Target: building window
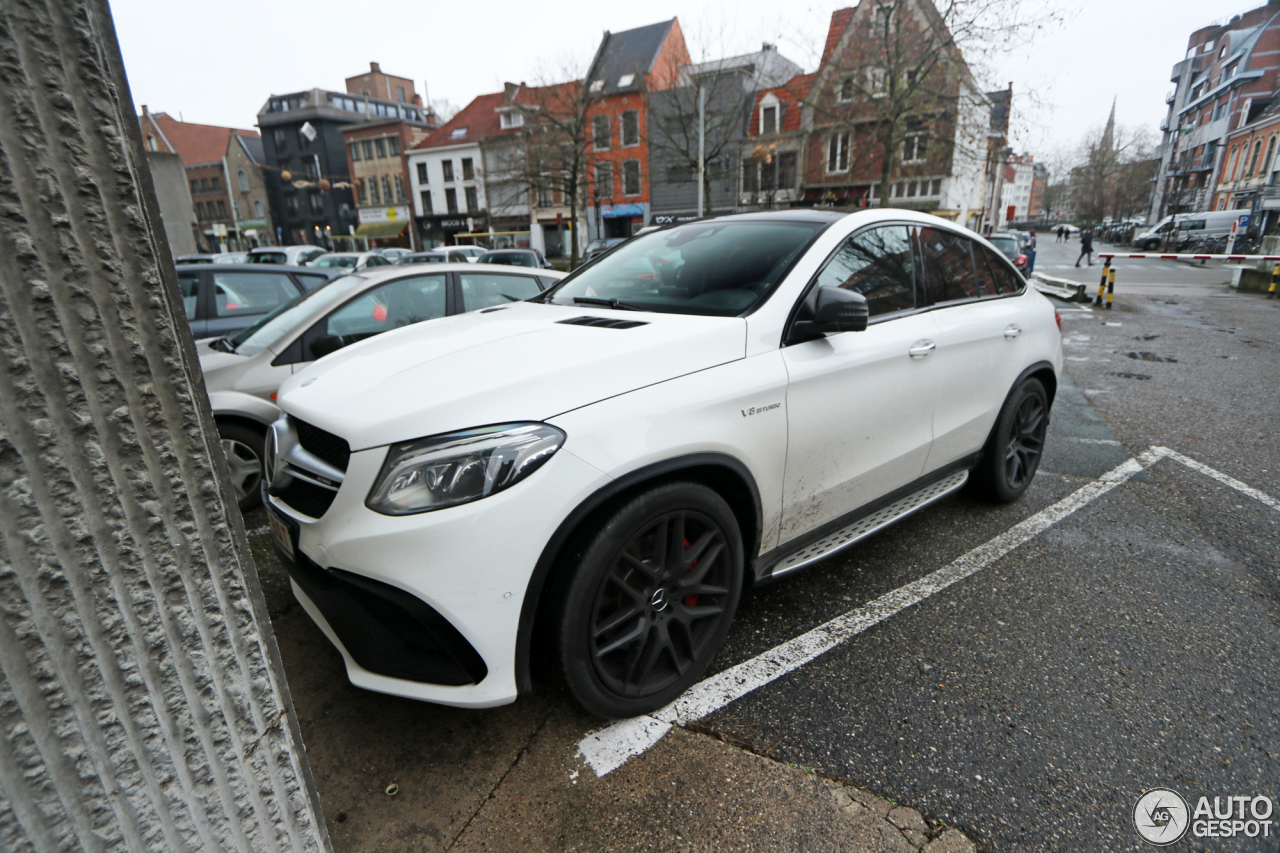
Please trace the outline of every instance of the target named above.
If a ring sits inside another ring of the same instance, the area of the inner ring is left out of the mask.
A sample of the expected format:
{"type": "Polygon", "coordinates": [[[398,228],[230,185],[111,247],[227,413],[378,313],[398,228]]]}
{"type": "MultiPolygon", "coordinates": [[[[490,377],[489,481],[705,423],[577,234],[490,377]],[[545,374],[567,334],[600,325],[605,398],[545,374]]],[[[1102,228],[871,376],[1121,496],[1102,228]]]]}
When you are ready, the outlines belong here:
{"type": "Polygon", "coordinates": [[[638,111],[634,110],[623,111],[621,118],[622,137],[621,142],[622,146],[626,147],[638,145],[640,141],[638,125],[638,111]]]}
{"type": "Polygon", "coordinates": [[[364,158],[366,160],[370,160],[374,159],[373,144],[371,140],[364,140],[361,142],[364,158]]]}
{"type": "Polygon", "coordinates": [[[273,140],[275,149],[278,154],[285,150],[287,137],[285,129],[278,128],[273,131],[273,140]]]}
{"type": "Polygon", "coordinates": [[[796,151],[787,151],[776,155],[775,160],[777,164],[777,189],[794,189],[797,184],[797,177],[798,173],[797,166],[798,161],[796,151]]]}
{"type": "Polygon", "coordinates": [[[927,144],[928,140],[926,136],[922,134],[909,136],[904,140],[903,147],[903,163],[910,163],[920,162],[926,159],[927,153],[927,144]]]}
{"type": "Polygon", "coordinates": [[[324,207],[323,198],[321,194],[317,192],[312,192],[308,194],[311,213],[316,216],[320,216],[324,214],[324,207]]]}
{"type": "Polygon", "coordinates": [[[462,175],[464,181],[471,181],[475,179],[474,167],[472,158],[463,158],[461,161],[462,175]]]}
{"type": "Polygon", "coordinates": [[[524,122],[524,118],[523,114],[517,111],[508,110],[500,113],[500,127],[504,129],[515,128],[523,126],[524,122]]]}
{"type": "Polygon", "coordinates": [[[623,196],[640,195],[642,191],[640,161],[636,159],[630,159],[623,162],[623,196]]]}
{"type": "Polygon", "coordinates": [[[476,212],[479,210],[477,189],[473,186],[465,187],[464,194],[468,212],[476,212]]]}
{"type": "Polygon", "coordinates": [[[383,138],[374,139],[374,145],[377,159],[381,159],[386,157],[386,144],[383,138]]]}
{"type": "Polygon", "coordinates": [[[296,193],[291,193],[286,196],[286,211],[288,216],[292,218],[298,217],[299,213],[299,208],[296,193]]]}
{"type": "Polygon", "coordinates": [[[220,192],[220,179],[216,176],[210,178],[210,185],[211,191],[216,192],[220,192]]]}
{"type": "Polygon", "coordinates": [[[452,188],[447,188],[445,193],[447,212],[452,214],[458,212],[457,198],[456,189],[452,188]]]}
{"type": "Polygon", "coordinates": [[[191,187],[191,191],[193,195],[201,192],[200,186],[200,182],[193,178],[190,182],[191,187]]]}
{"type": "Polygon", "coordinates": [[[912,181],[907,183],[907,197],[915,197],[916,193],[917,186],[916,182],[912,181]]]}
{"type": "Polygon", "coordinates": [[[841,83],[837,95],[837,100],[841,102],[847,102],[852,101],[854,93],[854,81],[852,77],[844,79],[841,83]]]}
{"type": "Polygon", "coordinates": [[[393,183],[397,202],[405,202],[407,199],[404,188],[402,175],[397,174],[393,176],[393,183]]]}
{"type": "Polygon", "coordinates": [[[393,197],[391,189],[391,183],[388,176],[384,174],[380,179],[383,198],[385,203],[390,204],[392,201],[393,197]]]}
{"type": "Polygon", "coordinates": [[[399,139],[396,137],[388,137],[387,140],[388,149],[390,156],[399,156],[399,139]]]}
{"type": "Polygon", "coordinates": [[[827,172],[843,172],[849,169],[849,148],[850,134],[846,132],[832,134],[829,139],[827,165],[827,172]]]}
{"type": "Polygon", "coordinates": [[[878,33],[888,33],[892,24],[893,6],[889,5],[882,5],[876,7],[875,14],[875,25],[878,33]]]}
{"type": "Polygon", "coordinates": [[[877,184],[872,184],[869,189],[869,198],[874,199],[879,198],[880,192],[880,186],[877,182],[877,184]]]}
{"type": "Polygon", "coordinates": [[[761,134],[772,134],[777,132],[777,117],[778,107],[775,105],[761,108],[761,115],[760,130],[761,134]]]}
{"type": "Polygon", "coordinates": [[[262,219],[264,214],[264,210],[262,202],[260,199],[253,199],[253,206],[255,218],[262,219]]]}
{"type": "Polygon", "coordinates": [[[227,218],[225,202],[220,199],[216,201],[217,206],[218,218],[223,219],[227,218]]]}
{"type": "Polygon", "coordinates": [[[361,160],[360,151],[360,146],[359,142],[351,142],[349,146],[352,162],[358,162],[361,160]]]}
{"type": "Polygon", "coordinates": [[[369,190],[369,197],[371,204],[376,205],[381,204],[381,198],[379,188],[378,180],[377,176],[369,176],[362,182],[362,186],[367,185],[369,190]]]}
{"type": "Polygon", "coordinates": [[[538,192],[538,206],[541,208],[547,208],[553,206],[552,193],[547,187],[539,187],[538,192]]]}
{"type": "Polygon", "coordinates": [[[196,212],[198,221],[204,221],[205,217],[204,204],[198,201],[195,205],[196,212]]]}
{"type": "Polygon", "coordinates": [[[432,195],[429,190],[425,190],[420,193],[420,199],[423,215],[431,215],[433,212],[433,206],[432,195]]]}
{"type": "Polygon", "coordinates": [[[595,168],[595,186],[596,194],[601,198],[613,198],[614,192],[613,163],[598,163],[595,168]]]}
{"type": "Polygon", "coordinates": [[[154,152],[158,152],[157,144],[154,135],[148,135],[147,139],[148,141],[148,150],[154,152]]]}
{"type": "Polygon", "coordinates": [[[932,182],[931,195],[936,197],[941,195],[941,179],[934,179],[932,182]]]}
{"type": "Polygon", "coordinates": [[[442,163],[443,178],[445,182],[453,182],[454,180],[453,160],[444,160],[442,163]]]}
{"type": "Polygon", "coordinates": [[[593,146],[595,150],[608,150],[611,145],[611,123],[608,115],[598,115],[593,118],[592,125],[592,132],[593,146]]]}
{"type": "Polygon", "coordinates": [[[756,160],[752,158],[744,158],[742,162],[742,192],[745,194],[753,194],[757,192],[759,188],[759,183],[758,179],[759,171],[759,166],[756,160]]]}
{"type": "Polygon", "coordinates": [[[871,97],[876,98],[883,97],[886,93],[885,82],[886,84],[886,72],[884,68],[878,67],[871,67],[866,70],[867,80],[867,90],[871,97]]]}
{"type": "Polygon", "coordinates": [[[405,91],[403,86],[397,86],[398,99],[401,103],[405,102],[405,91]]]}
{"type": "Polygon", "coordinates": [[[428,178],[427,165],[421,162],[416,164],[417,177],[419,184],[428,184],[429,182],[428,178]]]}
{"type": "Polygon", "coordinates": [[[240,192],[248,192],[251,190],[247,173],[244,169],[238,169],[237,176],[238,184],[240,192]]]}

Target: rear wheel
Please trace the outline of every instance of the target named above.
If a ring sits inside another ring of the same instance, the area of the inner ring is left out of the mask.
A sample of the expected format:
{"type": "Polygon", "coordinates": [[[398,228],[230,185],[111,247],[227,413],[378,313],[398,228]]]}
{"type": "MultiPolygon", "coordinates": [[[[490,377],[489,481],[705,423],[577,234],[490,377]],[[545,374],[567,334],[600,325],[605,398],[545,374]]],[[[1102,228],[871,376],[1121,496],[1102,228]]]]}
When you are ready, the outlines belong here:
{"type": "Polygon", "coordinates": [[[657,487],[626,502],[604,520],[584,531],[570,551],[572,562],[558,578],[552,589],[552,661],[576,699],[590,712],[606,718],[628,717],[653,711],[675,699],[701,676],[725,640],[742,590],[744,557],[740,531],[735,516],[722,498],[709,488],[693,483],[673,483],[657,487]]]}
{"type": "Polygon", "coordinates": [[[262,479],[262,459],[265,433],[236,423],[218,422],[218,428],[221,444],[229,469],[231,482],[241,511],[246,513],[260,502],[260,486],[262,479]]]}
{"type": "Polygon", "coordinates": [[[1029,378],[1018,385],[1005,401],[983,454],[982,460],[972,473],[973,490],[981,496],[1000,502],[1014,502],[1026,491],[1034,477],[1042,456],[1049,417],[1048,396],[1040,380],[1029,378]]]}

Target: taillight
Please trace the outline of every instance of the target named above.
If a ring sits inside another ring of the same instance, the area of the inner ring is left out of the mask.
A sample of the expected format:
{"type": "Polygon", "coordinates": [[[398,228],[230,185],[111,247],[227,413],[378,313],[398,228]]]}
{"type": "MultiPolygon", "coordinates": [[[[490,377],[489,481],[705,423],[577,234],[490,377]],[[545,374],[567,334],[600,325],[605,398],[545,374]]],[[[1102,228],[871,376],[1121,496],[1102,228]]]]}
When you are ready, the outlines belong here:
{"type": "Polygon", "coordinates": [[[1057,308],[1054,309],[1055,319],[1056,323],[1060,333],[1062,329],[1062,323],[1061,316],[1057,308]]]}
{"type": "Polygon", "coordinates": [[[1027,256],[1024,254],[1019,256],[1015,261],[1015,265],[1020,268],[1026,265],[1028,260],[1027,256]]]}

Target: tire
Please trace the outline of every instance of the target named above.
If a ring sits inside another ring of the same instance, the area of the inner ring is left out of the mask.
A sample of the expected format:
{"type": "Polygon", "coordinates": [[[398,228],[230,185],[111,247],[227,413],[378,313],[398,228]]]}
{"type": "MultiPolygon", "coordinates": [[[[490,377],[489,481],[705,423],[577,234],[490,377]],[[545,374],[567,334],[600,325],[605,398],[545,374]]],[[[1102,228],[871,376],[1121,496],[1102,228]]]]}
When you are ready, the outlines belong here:
{"type": "Polygon", "coordinates": [[[737,520],[726,502],[711,489],[694,483],[678,482],[659,486],[626,501],[608,516],[584,529],[567,551],[570,562],[556,577],[550,591],[550,662],[577,701],[589,712],[611,720],[651,712],[668,704],[699,679],[725,641],[744,583],[744,550],[737,520]]]}
{"type": "Polygon", "coordinates": [[[1035,378],[1028,378],[1018,385],[1005,401],[978,465],[971,473],[972,492],[984,498],[998,502],[1013,502],[1020,498],[1032,482],[1042,457],[1049,416],[1048,396],[1042,383],[1035,378]]]}
{"type": "Polygon", "coordinates": [[[262,478],[262,461],[265,433],[237,423],[217,422],[223,452],[226,458],[239,507],[242,513],[250,510],[259,504],[262,478]]]}

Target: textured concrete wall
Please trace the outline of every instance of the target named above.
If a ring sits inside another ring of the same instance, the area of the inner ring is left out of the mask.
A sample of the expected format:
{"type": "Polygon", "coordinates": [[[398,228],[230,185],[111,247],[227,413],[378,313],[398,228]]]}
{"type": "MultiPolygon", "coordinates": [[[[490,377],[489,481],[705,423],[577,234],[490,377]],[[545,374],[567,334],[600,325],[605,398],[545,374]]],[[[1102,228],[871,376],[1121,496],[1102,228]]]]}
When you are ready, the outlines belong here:
{"type": "Polygon", "coordinates": [[[197,222],[186,171],[179,155],[160,152],[147,151],[145,154],[163,225],[170,249],[174,256],[197,253],[198,249],[193,230],[197,222]]]}
{"type": "Polygon", "coordinates": [[[176,285],[105,0],[2,0],[0,15],[0,851],[326,850],[328,842],[266,613],[223,463],[213,461],[218,445],[176,285]]]}

